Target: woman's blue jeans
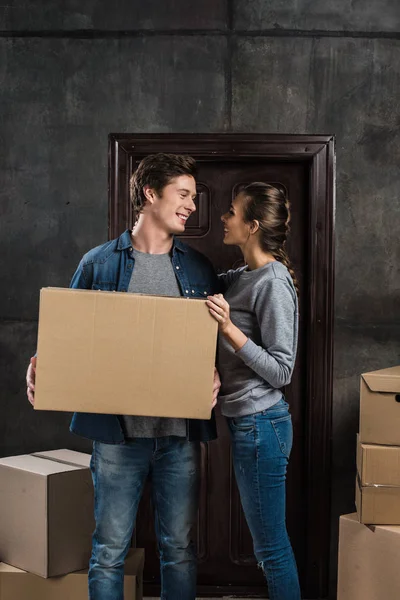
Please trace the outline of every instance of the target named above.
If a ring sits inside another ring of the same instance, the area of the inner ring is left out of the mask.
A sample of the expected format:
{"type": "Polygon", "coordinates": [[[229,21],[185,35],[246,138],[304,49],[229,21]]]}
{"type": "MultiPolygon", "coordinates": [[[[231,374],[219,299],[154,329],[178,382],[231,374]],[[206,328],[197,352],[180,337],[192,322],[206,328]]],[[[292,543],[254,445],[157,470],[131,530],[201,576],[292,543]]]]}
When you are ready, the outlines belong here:
{"type": "Polygon", "coordinates": [[[296,562],[286,528],[286,501],[285,486],[287,466],[293,440],[292,425],[287,403],[282,398],[276,405],[259,413],[243,417],[227,419],[232,439],[232,448],[234,468],[244,513],[253,539],[255,556],[267,579],[270,600],[297,600],[301,598],[296,562]]]}
{"type": "Polygon", "coordinates": [[[120,445],[94,443],[91,465],[95,496],[95,514],[96,526],[93,538],[92,554],[89,571],[89,600],[124,600],[123,587],[124,561],[129,548],[138,507],[146,479],[150,474],[152,485],[152,498],[155,517],[155,525],[160,557],[161,579],[161,600],[195,600],[197,567],[195,550],[191,538],[191,530],[196,521],[198,508],[200,443],[171,436],[157,439],[139,439],[120,445]]]}

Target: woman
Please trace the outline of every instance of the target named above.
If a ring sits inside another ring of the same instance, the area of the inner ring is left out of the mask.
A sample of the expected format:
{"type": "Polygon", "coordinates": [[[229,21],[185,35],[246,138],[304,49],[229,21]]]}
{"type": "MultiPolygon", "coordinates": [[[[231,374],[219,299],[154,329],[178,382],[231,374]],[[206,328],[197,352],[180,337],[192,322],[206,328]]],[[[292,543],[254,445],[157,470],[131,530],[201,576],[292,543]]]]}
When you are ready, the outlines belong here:
{"type": "Polygon", "coordinates": [[[226,295],[209,296],[207,302],[211,314],[219,323],[219,337],[218,368],[222,383],[219,398],[222,412],[227,418],[232,440],[234,468],[244,512],[253,538],[255,556],[266,577],[271,600],[300,600],[300,592],[296,563],[286,528],[285,515],[285,483],[287,466],[292,444],[292,426],[287,404],[280,389],[291,381],[297,348],[298,318],[297,285],[285,248],[290,218],[289,205],[284,189],[262,183],[252,183],[243,188],[233,200],[229,212],[222,216],[224,227],[224,244],[240,246],[247,266],[222,275],[226,295]]]}

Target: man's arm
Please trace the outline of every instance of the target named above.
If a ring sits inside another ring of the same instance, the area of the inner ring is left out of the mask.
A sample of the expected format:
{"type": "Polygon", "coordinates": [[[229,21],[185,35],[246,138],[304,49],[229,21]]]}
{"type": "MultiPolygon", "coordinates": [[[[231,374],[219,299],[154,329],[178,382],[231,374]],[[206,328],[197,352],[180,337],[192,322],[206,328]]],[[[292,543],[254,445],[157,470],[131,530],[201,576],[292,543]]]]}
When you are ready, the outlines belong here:
{"type": "MultiPolygon", "coordinates": [[[[70,287],[76,289],[91,289],[91,281],[89,281],[88,273],[85,271],[82,258],[71,280],[70,287]]],[[[34,406],[35,381],[36,377],[36,367],[37,359],[35,354],[30,360],[26,375],[27,393],[28,399],[32,406],[34,406]]]]}
{"type": "Polygon", "coordinates": [[[36,356],[30,359],[30,364],[29,364],[26,376],[27,390],[27,396],[30,403],[34,406],[35,379],[36,373],[36,356]]]}

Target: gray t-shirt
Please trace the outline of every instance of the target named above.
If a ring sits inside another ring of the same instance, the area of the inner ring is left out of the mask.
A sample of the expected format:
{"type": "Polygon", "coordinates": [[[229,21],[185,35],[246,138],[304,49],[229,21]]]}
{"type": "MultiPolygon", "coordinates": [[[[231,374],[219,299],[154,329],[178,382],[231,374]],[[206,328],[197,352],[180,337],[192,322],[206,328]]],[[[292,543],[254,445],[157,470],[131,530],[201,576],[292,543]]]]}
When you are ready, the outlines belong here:
{"type": "MultiPolygon", "coordinates": [[[[133,255],[135,263],[128,289],[129,293],[140,293],[150,295],[172,296],[177,297],[182,295],[174,271],[169,254],[148,254],[133,249],[133,255]]],[[[187,433],[186,419],[131,416],[121,416],[121,422],[125,436],[129,438],[153,438],[173,435],[177,436],[186,437],[187,433]]]]}
{"type": "Polygon", "coordinates": [[[281,388],[290,382],[296,357],[298,333],[298,304],[296,291],[288,269],[281,263],[277,261],[251,271],[244,267],[221,275],[226,289],[224,296],[230,305],[231,321],[249,338],[244,346],[236,352],[223,336],[219,334],[218,347],[218,368],[222,382],[219,399],[223,415],[230,417],[238,417],[260,412],[274,405],[282,396],[281,388]]]}

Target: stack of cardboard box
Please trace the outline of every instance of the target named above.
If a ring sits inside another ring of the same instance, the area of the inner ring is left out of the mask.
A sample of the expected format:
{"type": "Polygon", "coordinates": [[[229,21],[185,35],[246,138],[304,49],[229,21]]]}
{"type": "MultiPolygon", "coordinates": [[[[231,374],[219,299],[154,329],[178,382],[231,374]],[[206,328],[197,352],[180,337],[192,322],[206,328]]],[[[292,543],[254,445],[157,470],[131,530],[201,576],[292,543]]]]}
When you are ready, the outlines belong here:
{"type": "MultiPolygon", "coordinates": [[[[0,562],[0,600],[87,600],[87,570],[91,552],[91,539],[94,528],[93,509],[93,489],[89,467],[90,455],[67,450],[45,452],[0,459],[0,562]]],[[[125,567],[125,598],[132,600],[142,600],[142,577],[144,554],[142,549],[131,549],[125,567]]]]}
{"type": "Polygon", "coordinates": [[[400,366],[364,374],[361,378],[360,401],[360,432],[357,438],[356,514],[341,516],[339,528],[338,600],[398,600],[400,596],[400,399],[400,366]]]}

